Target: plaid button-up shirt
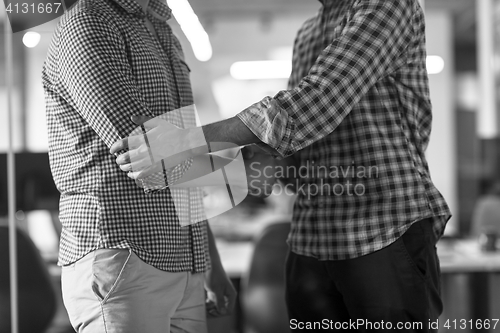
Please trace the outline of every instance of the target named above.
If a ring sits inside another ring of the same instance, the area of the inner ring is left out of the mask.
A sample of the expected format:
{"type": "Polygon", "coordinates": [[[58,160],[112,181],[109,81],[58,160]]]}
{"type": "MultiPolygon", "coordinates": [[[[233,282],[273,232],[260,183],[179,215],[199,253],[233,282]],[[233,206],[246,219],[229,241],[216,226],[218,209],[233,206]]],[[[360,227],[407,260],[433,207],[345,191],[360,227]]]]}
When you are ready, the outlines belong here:
{"type": "MultiPolygon", "coordinates": [[[[200,191],[184,190],[167,190],[148,195],[120,170],[108,149],[113,143],[137,130],[137,126],[130,119],[131,115],[159,116],[169,111],[193,104],[188,67],[184,61],[181,46],[166,21],[170,18],[170,10],[161,0],[151,0],[148,15],[135,0],[81,0],[62,17],[56,29],[43,70],[43,83],[46,96],[46,108],[49,133],[49,154],[54,180],[61,193],[60,217],[63,227],[61,238],[59,264],[64,265],[74,262],[91,251],[100,248],[130,248],[146,262],[160,269],[173,272],[184,271],[200,272],[206,270],[208,263],[206,221],[185,227],[180,226],[176,208],[181,202],[189,206],[190,214],[203,214],[202,197],[200,191]],[[146,28],[146,18],[152,22],[159,39],[146,28]]],[[[175,125],[183,127],[195,126],[195,115],[183,113],[181,118],[170,119],[175,125]]]]}
{"type": "Polygon", "coordinates": [[[325,0],[317,16],[306,21],[298,33],[294,46],[293,67],[288,90],[280,92],[272,98],[268,97],[237,115],[252,131],[278,155],[285,156],[294,154],[299,165],[275,173],[290,179],[298,178],[293,187],[298,191],[289,243],[293,252],[326,260],[337,260],[353,258],[373,252],[392,243],[406,231],[412,223],[427,218],[433,218],[436,235],[441,236],[450,212],[444,199],[432,183],[424,152],[429,142],[432,118],[426,67],[425,31],[424,15],[417,0],[325,0]]]}

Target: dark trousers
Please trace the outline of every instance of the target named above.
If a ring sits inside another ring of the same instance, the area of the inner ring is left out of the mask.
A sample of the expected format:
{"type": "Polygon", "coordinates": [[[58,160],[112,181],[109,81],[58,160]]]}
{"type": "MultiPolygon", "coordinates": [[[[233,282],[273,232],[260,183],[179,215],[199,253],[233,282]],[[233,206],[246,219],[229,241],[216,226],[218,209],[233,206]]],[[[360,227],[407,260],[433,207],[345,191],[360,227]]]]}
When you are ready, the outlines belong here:
{"type": "Polygon", "coordinates": [[[440,296],[440,273],[439,262],[436,252],[436,238],[433,233],[431,220],[427,219],[413,224],[407,232],[395,242],[387,247],[373,253],[354,259],[335,261],[319,261],[315,258],[303,256],[290,252],[286,264],[286,298],[292,331],[308,331],[389,332],[438,332],[429,324],[437,320],[442,311],[442,302],[440,296]]]}

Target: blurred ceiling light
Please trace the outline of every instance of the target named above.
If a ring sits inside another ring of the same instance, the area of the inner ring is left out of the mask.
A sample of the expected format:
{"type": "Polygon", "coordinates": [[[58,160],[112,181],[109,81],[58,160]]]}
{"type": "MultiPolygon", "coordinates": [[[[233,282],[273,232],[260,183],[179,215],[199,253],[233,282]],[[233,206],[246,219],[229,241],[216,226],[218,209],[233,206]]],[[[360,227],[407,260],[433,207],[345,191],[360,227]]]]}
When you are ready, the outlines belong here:
{"type": "Polygon", "coordinates": [[[233,63],[230,68],[230,73],[233,78],[240,80],[265,79],[286,79],[290,77],[292,66],[291,61],[287,60],[270,60],[268,61],[242,61],[233,63]]]}
{"type": "Polygon", "coordinates": [[[33,48],[37,46],[41,39],[41,35],[39,33],[31,31],[30,31],[26,33],[25,33],[22,40],[24,45],[29,48],[33,48]]]}
{"type": "Polygon", "coordinates": [[[191,6],[187,0],[166,0],[182,30],[192,46],[195,57],[200,61],[208,61],[212,56],[212,47],[208,35],[201,24],[197,16],[194,12],[191,6]]]}
{"type": "Polygon", "coordinates": [[[428,74],[438,74],[442,72],[444,68],[445,64],[445,63],[442,57],[438,56],[430,55],[432,56],[427,56],[426,63],[427,70],[428,74]]]}

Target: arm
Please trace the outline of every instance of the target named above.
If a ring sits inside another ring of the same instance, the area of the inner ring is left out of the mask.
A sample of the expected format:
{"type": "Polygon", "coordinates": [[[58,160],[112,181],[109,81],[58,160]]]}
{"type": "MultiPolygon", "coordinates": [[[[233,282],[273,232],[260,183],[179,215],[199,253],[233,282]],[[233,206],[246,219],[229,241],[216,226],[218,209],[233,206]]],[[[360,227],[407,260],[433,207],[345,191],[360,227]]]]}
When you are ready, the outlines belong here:
{"type": "Polygon", "coordinates": [[[255,143],[261,143],[261,140],[237,117],[233,117],[226,120],[206,125],[202,127],[205,138],[207,142],[230,142],[235,144],[238,146],[243,146],[255,143]]]}
{"type": "Polygon", "coordinates": [[[303,78],[296,88],[279,92],[274,98],[266,98],[243,111],[236,117],[218,123],[202,126],[206,141],[218,141],[233,142],[239,145],[254,143],[263,143],[282,156],[288,156],[333,132],[359,101],[378,80],[389,74],[403,64],[405,51],[411,40],[412,29],[411,25],[414,12],[408,1],[394,0],[372,0],[359,2],[353,10],[354,15],[343,30],[342,34],[323,50],[307,76],[303,78]]]}
{"type": "MultiPolygon", "coordinates": [[[[110,22],[106,22],[98,14],[82,12],[71,18],[61,32],[59,62],[60,81],[58,83],[63,96],[85,120],[104,143],[109,147],[118,139],[126,137],[138,127],[131,119],[131,115],[152,116],[151,110],[144,104],[143,97],[136,85],[127,55],[125,43],[122,37],[110,22]]],[[[189,164],[184,159],[166,169],[170,179],[175,179],[182,175],[183,171],[189,164]]]]}
{"type": "Polygon", "coordinates": [[[208,298],[211,304],[215,303],[215,307],[206,306],[210,316],[218,316],[231,314],[234,308],[236,297],[236,292],[231,282],[227,276],[221,262],[214,238],[209,225],[207,223],[207,228],[209,248],[209,253],[211,261],[211,268],[206,274],[205,286],[207,291],[208,298]]]}
{"type": "MultiPolygon", "coordinates": [[[[274,158],[264,152],[260,149],[248,146],[244,148],[242,153],[238,152],[232,157],[219,156],[215,154],[206,154],[193,157],[188,169],[177,179],[168,179],[168,187],[173,188],[189,188],[212,187],[216,186],[226,188],[227,184],[231,186],[233,195],[239,190],[244,197],[248,193],[255,196],[269,196],[272,191],[272,187],[275,182],[275,168],[276,162],[274,158]],[[222,167],[224,171],[221,174],[222,167]]],[[[162,167],[172,162],[172,158],[162,163],[157,163],[141,171],[128,173],[129,177],[135,179],[143,179],[147,181],[149,175],[154,175],[162,171],[162,167]]],[[[174,159],[174,163],[180,162],[174,159]]]]}
{"type": "Polygon", "coordinates": [[[150,110],[143,104],[141,96],[132,79],[132,71],[127,60],[125,46],[121,36],[110,23],[101,18],[96,14],[83,12],[76,15],[67,22],[61,33],[59,49],[59,67],[60,77],[59,86],[63,96],[87,122],[109,148],[117,139],[126,137],[136,126],[129,118],[134,114],[152,115],[150,110]]]}
{"type": "MultiPolygon", "coordinates": [[[[229,142],[239,145],[254,143],[263,143],[276,156],[288,156],[304,148],[334,131],[367,92],[382,78],[389,75],[400,67],[406,64],[405,52],[412,39],[412,22],[415,9],[405,0],[366,0],[357,2],[356,7],[352,9],[353,16],[345,26],[341,35],[334,40],[321,53],[307,76],[303,78],[296,88],[279,92],[274,98],[267,97],[243,111],[237,117],[201,127],[205,142],[229,142]]],[[[195,128],[172,136],[162,142],[160,136],[150,138],[150,142],[157,142],[157,147],[184,145],[182,151],[187,151],[186,143],[191,142],[190,137],[200,137],[200,128],[195,128]]],[[[188,154],[197,155],[206,152],[206,150],[191,149],[188,154]]],[[[126,146],[123,139],[115,148],[126,146]]],[[[164,158],[169,156],[168,152],[159,152],[164,158]]],[[[118,164],[126,164],[130,161],[124,160],[118,164]]],[[[137,156],[142,156],[138,151],[137,156]]]]}
{"type": "Polygon", "coordinates": [[[282,91],[272,98],[268,97],[241,112],[238,116],[260,140],[274,149],[280,156],[288,156],[333,132],[370,89],[381,79],[393,73],[406,64],[407,59],[406,55],[407,49],[413,38],[412,20],[417,8],[410,5],[411,1],[401,0],[369,0],[357,1],[352,11],[352,16],[346,24],[340,35],[336,38],[322,51],[309,72],[294,89],[282,91]]]}
{"type": "MultiPolygon", "coordinates": [[[[262,168],[274,167],[274,160],[267,155],[248,153],[251,149],[244,150],[242,156],[231,159],[207,153],[208,145],[203,146],[204,135],[200,128],[194,128],[194,134],[190,134],[190,129],[180,129],[164,121],[141,116],[142,117],[132,117],[133,122],[139,125],[143,124],[147,127],[158,124],[153,130],[161,135],[166,142],[171,142],[181,137],[180,144],[175,148],[175,152],[167,158],[160,157],[155,152],[155,147],[147,147],[142,143],[132,149],[135,138],[139,141],[143,140],[143,136],[132,137],[115,142],[110,150],[111,154],[128,147],[129,151],[117,157],[116,161],[124,172],[128,172],[128,176],[133,179],[142,179],[147,181],[149,176],[161,172],[163,167],[169,168],[193,156],[189,167],[182,175],[175,179],[168,178],[168,186],[172,188],[182,188],[212,186],[226,186],[225,182],[214,172],[224,166],[231,180],[231,186],[249,190],[250,194],[260,196],[267,196],[271,194],[275,178],[262,171],[262,168]],[[197,148],[182,148],[182,143],[190,142],[189,138],[194,138],[191,142],[198,140],[197,148]],[[141,152],[148,152],[148,150],[153,152],[154,159],[162,161],[151,165],[149,152],[142,157],[141,152]],[[198,153],[192,153],[199,148],[201,148],[198,153]]],[[[239,133],[243,145],[256,138],[237,117],[229,119],[230,126],[220,126],[223,122],[208,125],[209,130],[213,135],[214,142],[210,145],[210,151],[214,151],[239,147],[238,145],[226,141],[230,135],[237,134],[238,127],[242,129],[239,133]],[[244,135],[248,135],[249,139],[244,135]]],[[[168,187],[165,182],[164,187],[168,187]]]]}

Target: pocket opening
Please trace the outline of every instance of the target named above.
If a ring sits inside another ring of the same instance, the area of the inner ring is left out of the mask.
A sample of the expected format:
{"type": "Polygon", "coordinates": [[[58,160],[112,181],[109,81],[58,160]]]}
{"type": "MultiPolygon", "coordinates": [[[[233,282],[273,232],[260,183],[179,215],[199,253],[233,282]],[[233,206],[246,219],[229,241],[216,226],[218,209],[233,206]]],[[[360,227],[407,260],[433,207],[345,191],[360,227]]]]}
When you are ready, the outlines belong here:
{"type": "Polygon", "coordinates": [[[102,249],[100,250],[96,250],[94,254],[94,260],[92,264],[92,290],[99,301],[104,304],[114,292],[122,278],[123,274],[133,252],[129,249],[128,251],[120,249],[102,249]]]}

